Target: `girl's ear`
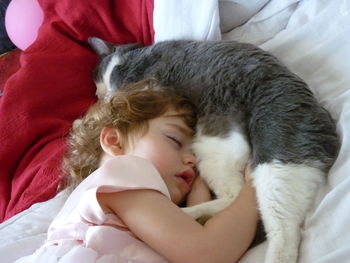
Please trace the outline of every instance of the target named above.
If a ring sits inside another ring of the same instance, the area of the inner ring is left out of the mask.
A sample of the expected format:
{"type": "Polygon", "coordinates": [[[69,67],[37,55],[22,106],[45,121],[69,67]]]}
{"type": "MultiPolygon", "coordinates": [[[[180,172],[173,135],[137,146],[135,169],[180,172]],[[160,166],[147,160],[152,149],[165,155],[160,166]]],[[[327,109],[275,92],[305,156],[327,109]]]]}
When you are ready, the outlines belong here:
{"type": "Polygon", "coordinates": [[[104,127],[101,132],[100,137],[100,143],[102,148],[104,152],[112,156],[116,156],[119,155],[124,154],[124,150],[121,144],[120,137],[118,130],[114,128],[104,127]]]}

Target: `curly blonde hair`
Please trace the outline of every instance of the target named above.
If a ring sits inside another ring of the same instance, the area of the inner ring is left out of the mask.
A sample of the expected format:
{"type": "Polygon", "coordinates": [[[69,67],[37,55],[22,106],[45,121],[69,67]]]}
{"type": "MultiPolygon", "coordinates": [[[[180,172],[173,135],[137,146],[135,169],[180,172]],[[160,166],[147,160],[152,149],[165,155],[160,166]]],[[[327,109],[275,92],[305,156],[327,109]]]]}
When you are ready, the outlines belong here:
{"type": "Polygon", "coordinates": [[[100,145],[100,133],[104,127],[108,127],[118,129],[123,143],[127,143],[131,134],[140,136],[148,131],[148,121],[161,116],[170,109],[173,109],[179,113],[179,117],[183,118],[187,126],[194,131],[196,120],[196,111],[194,105],[187,99],[177,94],[171,89],[160,87],[158,83],[153,79],[147,79],[129,86],[119,91],[107,101],[99,101],[91,107],[84,116],[73,123],[72,129],[68,139],[68,148],[63,159],[63,169],[65,173],[66,183],[73,187],[77,186],[81,181],[98,168],[102,153],[102,148],[100,145]]]}

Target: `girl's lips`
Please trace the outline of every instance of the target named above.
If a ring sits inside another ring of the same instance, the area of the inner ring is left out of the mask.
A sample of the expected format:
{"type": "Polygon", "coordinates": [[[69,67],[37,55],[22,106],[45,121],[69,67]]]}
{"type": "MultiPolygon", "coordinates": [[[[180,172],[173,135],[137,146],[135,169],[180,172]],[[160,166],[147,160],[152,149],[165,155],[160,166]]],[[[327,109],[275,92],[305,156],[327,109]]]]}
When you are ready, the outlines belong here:
{"type": "Polygon", "coordinates": [[[188,192],[191,190],[191,186],[193,181],[195,177],[195,172],[191,169],[190,169],[176,175],[176,177],[184,188],[185,191],[188,192]]]}

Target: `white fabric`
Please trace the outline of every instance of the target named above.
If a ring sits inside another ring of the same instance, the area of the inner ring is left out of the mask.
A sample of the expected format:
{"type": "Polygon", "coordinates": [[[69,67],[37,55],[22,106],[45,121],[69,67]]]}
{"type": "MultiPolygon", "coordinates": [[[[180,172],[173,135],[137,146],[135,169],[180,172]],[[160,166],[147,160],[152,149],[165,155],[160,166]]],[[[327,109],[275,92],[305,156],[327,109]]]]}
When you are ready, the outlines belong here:
{"type": "Polygon", "coordinates": [[[221,32],[227,32],[244,23],[260,10],[269,0],[248,0],[250,1],[244,0],[219,0],[219,4],[220,26],[221,32]]]}
{"type": "Polygon", "coordinates": [[[218,0],[154,0],[154,6],[153,27],[155,31],[155,42],[167,40],[185,39],[192,40],[200,40],[204,39],[213,40],[221,39],[221,34],[219,26],[220,20],[219,22],[218,0]]]}
{"type": "Polygon", "coordinates": [[[238,40],[244,42],[252,43],[256,45],[259,45],[271,39],[278,33],[285,28],[291,16],[294,12],[300,0],[288,0],[280,1],[272,0],[258,13],[243,25],[223,34],[221,39],[228,40],[238,40]]]}
{"type": "MultiPolygon", "coordinates": [[[[248,42],[258,45],[274,54],[280,59],[294,72],[304,79],[310,86],[319,100],[331,113],[337,122],[337,130],[341,138],[342,144],[339,156],[329,175],[329,184],[320,189],[314,205],[307,216],[302,234],[303,238],[300,248],[300,263],[345,263],[350,262],[350,186],[350,53],[350,5],[349,0],[283,0],[271,0],[265,7],[244,24],[223,35],[222,39],[230,39],[248,42]]],[[[156,40],[187,38],[196,39],[219,39],[218,6],[216,1],[196,0],[155,0],[154,20],[156,33],[156,40]],[[196,15],[200,16],[200,12],[204,12],[202,18],[196,18],[196,15]],[[171,16],[177,16],[177,20],[171,20],[171,16]],[[168,21],[180,21],[178,23],[168,21]]],[[[47,202],[38,204],[0,225],[0,262],[13,262],[13,258],[35,250],[45,235],[47,227],[63,203],[62,195],[47,202]]],[[[251,250],[241,259],[240,263],[258,263],[263,262],[267,244],[266,242],[251,250]]]]}
{"type": "Polygon", "coordinates": [[[47,232],[49,225],[62,207],[69,194],[69,190],[65,190],[57,195],[56,197],[46,202],[34,204],[28,209],[18,214],[1,224],[0,225],[0,263],[12,263],[17,259],[23,256],[31,254],[43,244],[47,237],[47,232]]]}
{"type": "Polygon", "coordinates": [[[189,0],[154,0],[154,10],[153,25],[155,32],[155,42],[167,40],[185,39],[192,40],[216,40],[221,39],[221,32],[226,32],[240,25],[245,22],[260,10],[270,0],[189,0]]]}

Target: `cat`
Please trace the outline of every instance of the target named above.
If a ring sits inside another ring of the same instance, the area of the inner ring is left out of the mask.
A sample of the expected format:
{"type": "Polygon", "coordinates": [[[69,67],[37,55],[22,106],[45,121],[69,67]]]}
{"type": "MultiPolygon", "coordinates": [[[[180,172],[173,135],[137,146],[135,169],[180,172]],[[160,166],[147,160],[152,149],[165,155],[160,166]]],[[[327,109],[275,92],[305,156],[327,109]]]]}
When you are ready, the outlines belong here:
{"type": "Polygon", "coordinates": [[[215,194],[218,199],[183,210],[195,218],[213,215],[228,205],[238,194],[244,182],[242,174],[249,159],[252,167],[252,175],[257,196],[260,214],[267,234],[268,246],[265,263],[289,263],[296,262],[298,257],[298,248],[301,237],[300,229],[307,211],[313,201],[317,188],[323,183],[330,168],[334,162],[339,150],[339,142],[334,122],[328,112],[320,106],[305,82],[290,71],[271,54],[251,44],[229,41],[165,41],[146,47],[135,44],[117,46],[96,38],[90,38],[89,43],[101,59],[95,74],[98,98],[104,99],[129,83],[137,82],[145,78],[156,78],[163,87],[173,87],[181,94],[192,99],[198,110],[198,122],[193,144],[193,150],[198,160],[198,168],[201,175],[215,194]]]}

